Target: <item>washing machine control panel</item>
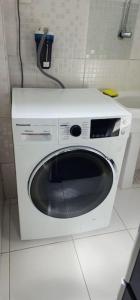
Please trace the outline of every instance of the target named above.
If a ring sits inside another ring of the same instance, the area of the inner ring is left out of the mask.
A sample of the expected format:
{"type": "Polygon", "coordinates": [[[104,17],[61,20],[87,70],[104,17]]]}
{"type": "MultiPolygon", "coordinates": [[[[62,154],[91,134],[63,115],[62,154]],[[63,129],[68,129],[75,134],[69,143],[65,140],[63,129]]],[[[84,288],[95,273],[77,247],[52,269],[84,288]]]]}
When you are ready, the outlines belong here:
{"type": "Polygon", "coordinates": [[[59,123],[59,141],[61,142],[66,141],[70,141],[70,140],[74,141],[78,141],[81,139],[89,139],[90,137],[90,120],[88,119],[81,119],[77,120],[73,119],[69,119],[64,120],[60,120],[59,123]]]}
{"type": "Polygon", "coordinates": [[[121,123],[121,118],[110,118],[84,119],[78,118],[80,119],[76,119],[70,118],[72,119],[49,120],[42,122],[36,121],[38,122],[32,121],[32,123],[26,122],[16,122],[16,134],[17,138],[16,139],[17,143],[32,142],[38,142],[57,143],[64,144],[65,142],[72,143],[79,143],[85,140],[89,140],[93,139],[102,138],[116,137],[120,135],[125,134],[125,129],[126,125],[123,121],[123,119],[121,123]]]}
{"type": "Polygon", "coordinates": [[[80,140],[87,139],[107,138],[116,136],[116,137],[120,135],[121,123],[121,118],[100,118],[96,119],[80,119],[76,120],[72,119],[62,120],[59,121],[59,141],[62,142],[66,141],[79,142],[80,140]]]}

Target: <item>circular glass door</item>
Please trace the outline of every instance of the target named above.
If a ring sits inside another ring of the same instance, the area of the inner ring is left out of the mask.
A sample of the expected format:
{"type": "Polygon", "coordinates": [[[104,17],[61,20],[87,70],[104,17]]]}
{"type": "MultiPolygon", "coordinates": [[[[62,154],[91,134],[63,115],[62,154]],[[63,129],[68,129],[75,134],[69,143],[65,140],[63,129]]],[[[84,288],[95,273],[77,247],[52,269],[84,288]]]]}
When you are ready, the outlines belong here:
{"type": "Polygon", "coordinates": [[[79,216],[87,213],[95,208],[105,200],[111,189],[113,182],[113,167],[110,162],[103,154],[95,150],[88,148],[72,147],[59,150],[50,156],[46,157],[32,173],[29,180],[29,193],[32,201],[36,208],[46,215],[57,218],[70,218],[79,216]]]}

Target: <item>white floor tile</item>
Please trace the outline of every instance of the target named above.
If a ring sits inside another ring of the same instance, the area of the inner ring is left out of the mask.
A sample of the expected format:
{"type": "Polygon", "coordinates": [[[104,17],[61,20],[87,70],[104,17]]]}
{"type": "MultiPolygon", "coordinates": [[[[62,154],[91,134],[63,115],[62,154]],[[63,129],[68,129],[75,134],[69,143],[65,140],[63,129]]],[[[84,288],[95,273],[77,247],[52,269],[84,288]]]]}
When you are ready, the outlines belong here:
{"type": "Polygon", "coordinates": [[[133,239],[135,240],[138,232],[138,228],[134,228],[136,229],[129,229],[129,231],[133,239]]]}
{"type": "Polygon", "coordinates": [[[67,242],[59,244],[44,246],[13,252],[11,253],[10,262],[10,275],[11,287],[10,292],[11,296],[11,300],[23,300],[27,299],[40,300],[38,299],[44,300],[48,299],[50,300],[54,300],[58,299],[63,300],[87,300],[89,299],[87,291],[82,275],[74,247],[72,242],[67,242]]]}
{"type": "MultiPolygon", "coordinates": [[[[17,205],[12,205],[11,208],[11,212],[10,231],[10,251],[19,250],[37,246],[53,243],[63,241],[67,241],[72,239],[72,237],[64,237],[49,239],[34,240],[28,241],[23,241],[20,239],[19,226],[18,208],[17,205]]],[[[85,233],[76,235],[73,236],[74,240],[76,238],[81,238],[89,236],[96,235],[113,232],[118,231],[126,229],[125,228],[119,217],[117,215],[115,211],[113,211],[113,212],[110,224],[108,227],[98,230],[85,233]]]]}
{"type": "Polygon", "coordinates": [[[3,254],[1,255],[0,256],[0,300],[9,300],[9,254],[3,254]]]}
{"type": "Polygon", "coordinates": [[[140,170],[138,169],[139,170],[136,169],[134,176],[134,184],[140,187],[140,170]]]}
{"type": "Polygon", "coordinates": [[[111,219],[109,226],[98,230],[91,231],[86,233],[74,235],[73,237],[74,239],[87,237],[89,236],[100,235],[104,234],[118,231],[125,230],[125,228],[123,224],[115,211],[113,210],[112,216],[111,219]]]}
{"type": "Polygon", "coordinates": [[[127,228],[135,228],[139,226],[140,222],[140,189],[138,188],[134,188],[136,189],[123,189],[118,190],[115,202],[115,207],[120,216],[124,222],[127,228]]]}
{"type": "Polygon", "coordinates": [[[11,204],[11,208],[10,225],[10,251],[19,250],[25,249],[38,246],[45,245],[53,243],[57,243],[63,241],[67,241],[72,240],[72,237],[70,236],[66,237],[62,237],[49,239],[44,239],[36,240],[24,241],[20,239],[19,219],[18,212],[18,208],[17,204],[13,204],[12,206],[11,204]]]}
{"type": "Polygon", "coordinates": [[[2,246],[2,253],[9,252],[9,220],[10,222],[9,217],[9,204],[5,203],[3,207],[2,216],[2,242],[1,240],[2,246]]]}
{"type": "Polygon", "coordinates": [[[92,300],[116,300],[117,295],[121,283],[121,279],[125,274],[128,264],[133,245],[133,242],[127,231],[121,231],[121,232],[106,234],[108,235],[97,236],[76,240],[75,244],[79,258],[83,271],[88,288],[90,295],[92,300]]]}

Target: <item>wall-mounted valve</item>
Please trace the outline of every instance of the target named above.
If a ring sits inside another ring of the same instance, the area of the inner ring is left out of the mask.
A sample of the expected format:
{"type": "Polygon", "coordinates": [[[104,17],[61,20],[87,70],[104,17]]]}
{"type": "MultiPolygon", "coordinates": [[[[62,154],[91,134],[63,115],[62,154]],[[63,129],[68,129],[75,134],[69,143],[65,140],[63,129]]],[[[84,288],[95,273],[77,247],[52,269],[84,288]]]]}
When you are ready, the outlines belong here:
{"type": "MultiPolygon", "coordinates": [[[[40,64],[42,69],[49,69],[51,66],[51,61],[52,49],[52,45],[54,40],[54,36],[53,34],[48,32],[45,37],[41,46],[40,57],[40,64]]],[[[35,38],[37,54],[41,42],[44,35],[45,31],[43,31],[39,30],[39,31],[35,33],[35,38]]]]}
{"type": "Polygon", "coordinates": [[[120,36],[118,37],[122,39],[125,38],[131,38],[132,36],[132,32],[127,30],[127,25],[129,13],[132,0],[126,0],[125,2],[122,18],[120,30],[118,36],[120,36]]]}

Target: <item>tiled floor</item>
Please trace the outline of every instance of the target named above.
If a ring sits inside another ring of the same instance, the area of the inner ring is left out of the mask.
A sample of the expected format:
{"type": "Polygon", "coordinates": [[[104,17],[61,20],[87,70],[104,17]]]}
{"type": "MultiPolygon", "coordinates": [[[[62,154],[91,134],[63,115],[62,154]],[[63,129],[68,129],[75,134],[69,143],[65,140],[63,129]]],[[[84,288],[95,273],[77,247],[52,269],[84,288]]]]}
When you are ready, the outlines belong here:
{"type": "Polygon", "coordinates": [[[32,241],[21,241],[19,235],[18,207],[14,201],[11,205],[6,204],[3,211],[2,250],[2,254],[0,257],[0,300],[39,300],[57,300],[116,300],[118,290],[119,290],[121,279],[125,274],[131,252],[133,247],[139,224],[140,208],[140,188],[135,189],[123,190],[118,190],[110,226],[107,228],[77,236],[64,238],[32,241]]]}
{"type": "Polygon", "coordinates": [[[136,169],[134,176],[134,185],[136,186],[140,185],[140,170],[138,169],[136,169]]]}

